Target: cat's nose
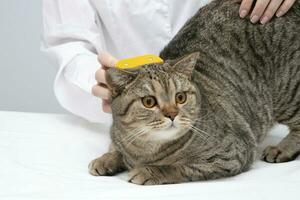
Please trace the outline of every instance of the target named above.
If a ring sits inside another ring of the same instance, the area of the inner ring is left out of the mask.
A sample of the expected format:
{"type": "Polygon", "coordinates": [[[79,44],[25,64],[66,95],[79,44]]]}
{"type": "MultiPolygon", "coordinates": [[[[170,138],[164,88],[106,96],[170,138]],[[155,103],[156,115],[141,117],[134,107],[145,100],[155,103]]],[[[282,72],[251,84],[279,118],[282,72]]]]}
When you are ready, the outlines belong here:
{"type": "Polygon", "coordinates": [[[173,121],[178,114],[178,109],[174,106],[170,105],[166,105],[168,106],[163,107],[162,112],[165,117],[169,118],[173,121]]]}
{"type": "Polygon", "coordinates": [[[175,118],[178,114],[178,112],[177,111],[173,112],[172,112],[164,114],[164,116],[170,118],[173,122],[175,118]]]}

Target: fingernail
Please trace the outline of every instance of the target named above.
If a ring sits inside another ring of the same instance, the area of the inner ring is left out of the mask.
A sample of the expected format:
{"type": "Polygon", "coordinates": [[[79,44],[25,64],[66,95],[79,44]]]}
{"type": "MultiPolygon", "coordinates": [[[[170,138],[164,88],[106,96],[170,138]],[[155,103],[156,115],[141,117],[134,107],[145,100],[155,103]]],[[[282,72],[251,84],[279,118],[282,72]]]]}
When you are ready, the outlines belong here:
{"type": "Polygon", "coordinates": [[[262,24],[266,24],[264,23],[268,22],[269,18],[266,16],[265,16],[261,19],[260,23],[262,24]]]}
{"type": "Polygon", "coordinates": [[[253,17],[252,16],[250,21],[253,23],[256,23],[259,19],[260,18],[256,15],[255,14],[253,17]]]}
{"type": "Polygon", "coordinates": [[[276,15],[277,17],[281,17],[283,14],[283,12],[281,11],[277,12],[276,15]]]}
{"type": "Polygon", "coordinates": [[[240,17],[242,18],[246,17],[247,13],[247,10],[242,10],[240,13],[240,17]]]}

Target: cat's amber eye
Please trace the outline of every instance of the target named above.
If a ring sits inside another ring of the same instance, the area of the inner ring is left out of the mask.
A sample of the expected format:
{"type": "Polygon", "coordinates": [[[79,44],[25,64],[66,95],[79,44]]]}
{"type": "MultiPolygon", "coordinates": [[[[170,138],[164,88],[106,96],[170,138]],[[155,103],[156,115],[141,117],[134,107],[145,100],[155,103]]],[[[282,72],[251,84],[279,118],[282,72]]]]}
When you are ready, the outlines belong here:
{"type": "Polygon", "coordinates": [[[187,98],[187,96],[185,92],[180,92],[178,93],[177,93],[175,97],[176,103],[181,104],[185,103],[187,98]]]}
{"type": "Polygon", "coordinates": [[[143,97],[142,100],[143,105],[147,108],[152,108],[157,105],[157,102],[155,97],[151,96],[145,96],[147,97],[143,97]]]}

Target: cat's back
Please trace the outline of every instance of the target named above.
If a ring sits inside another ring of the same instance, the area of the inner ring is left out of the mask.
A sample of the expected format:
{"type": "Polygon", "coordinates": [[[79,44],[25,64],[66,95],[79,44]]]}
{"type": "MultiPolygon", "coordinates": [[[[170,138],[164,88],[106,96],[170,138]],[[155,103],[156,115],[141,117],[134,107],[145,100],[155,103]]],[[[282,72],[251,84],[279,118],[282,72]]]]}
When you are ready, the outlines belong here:
{"type": "Polygon", "coordinates": [[[215,55],[231,56],[229,51],[240,54],[246,54],[249,50],[255,51],[266,47],[265,44],[272,50],[269,54],[274,54],[273,51],[285,49],[290,46],[291,41],[299,41],[299,37],[295,38],[300,33],[300,0],[298,0],[285,16],[280,18],[275,18],[265,25],[258,24],[254,25],[251,23],[249,19],[240,19],[239,14],[240,0],[215,0],[206,6],[200,9],[182,28],[170,42],[161,52],[160,56],[165,59],[174,59],[196,51],[208,52],[215,55]]]}
{"type": "Polygon", "coordinates": [[[199,10],[183,27],[171,41],[162,51],[160,55],[163,59],[175,59],[194,52],[200,52],[200,56],[198,65],[195,70],[201,70],[205,68],[209,69],[211,76],[216,76],[220,73],[225,75],[233,80],[236,77],[246,77],[241,81],[236,82],[244,85],[254,81],[271,86],[276,86],[276,81],[285,80],[290,73],[300,70],[299,66],[294,67],[295,64],[300,62],[300,0],[297,0],[294,5],[284,17],[275,18],[265,25],[259,24],[252,24],[249,19],[241,19],[239,16],[240,1],[230,0],[216,0],[199,10]],[[285,77],[279,76],[285,73],[285,77]]]}

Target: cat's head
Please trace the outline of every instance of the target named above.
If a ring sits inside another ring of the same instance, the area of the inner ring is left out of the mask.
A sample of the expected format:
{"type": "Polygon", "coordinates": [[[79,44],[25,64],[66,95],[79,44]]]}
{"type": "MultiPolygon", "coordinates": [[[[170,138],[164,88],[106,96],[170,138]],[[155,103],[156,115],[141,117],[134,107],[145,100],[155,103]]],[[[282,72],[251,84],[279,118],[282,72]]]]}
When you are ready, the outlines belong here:
{"type": "Polygon", "coordinates": [[[123,141],[129,142],[135,140],[164,142],[176,139],[184,135],[191,127],[197,117],[199,108],[198,101],[198,92],[195,86],[191,81],[191,76],[199,55],[198,53],[194,53],[176,61],[167,61],[162,64],[153,64],[147,65],[134,69],[119,70],[114,68],[109,69],[106,77],[108,85],[112,92],[111,105],[114,123],[113,125],[119,130],[119,137],[123,141]]]}

